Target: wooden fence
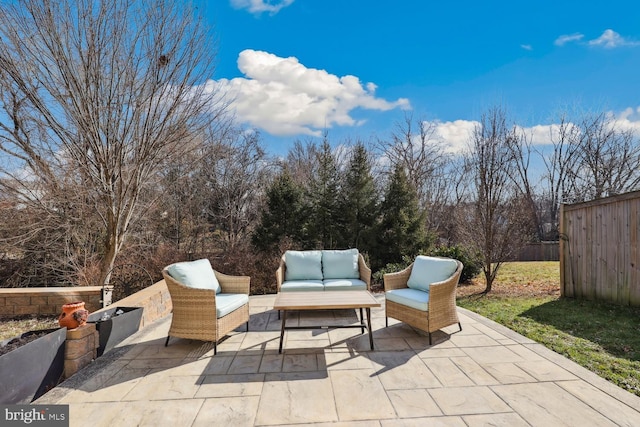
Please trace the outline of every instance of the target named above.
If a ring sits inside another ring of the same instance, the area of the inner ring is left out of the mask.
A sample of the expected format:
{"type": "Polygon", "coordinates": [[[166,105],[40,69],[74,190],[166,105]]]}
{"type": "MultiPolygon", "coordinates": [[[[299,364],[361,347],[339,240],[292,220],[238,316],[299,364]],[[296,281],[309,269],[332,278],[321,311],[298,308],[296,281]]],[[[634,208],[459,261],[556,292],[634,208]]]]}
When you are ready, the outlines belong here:
{"type": "Polygon", "coordinates": [[[521,248],[514,257],[514,261],[559,261],[559,243],[556,241],[546,241],[540,242],[528,243],[521,248]]]}
{"type": "Polygon", "coordinates": [[[640,306],[640,254],[638,250],[638,236],[640,228],[640,191],[573,205],[561,205],[560,216],[560,264],[561,292],[563,296],[595,300],[603,300],[622,305],[640,306]]]}

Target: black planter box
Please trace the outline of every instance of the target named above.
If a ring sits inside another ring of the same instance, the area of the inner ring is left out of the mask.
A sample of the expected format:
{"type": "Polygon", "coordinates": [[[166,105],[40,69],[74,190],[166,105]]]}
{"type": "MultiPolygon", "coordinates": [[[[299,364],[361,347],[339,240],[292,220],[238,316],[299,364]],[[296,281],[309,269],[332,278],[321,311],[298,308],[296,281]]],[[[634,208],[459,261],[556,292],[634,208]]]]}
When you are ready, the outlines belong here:
{"type": "Polygon", "coordinates": [[[89,315],[87,323],[94,323],[99,334],[99,346],[97,350],[98,357],[109,351],[126,338],[138,331],[143,313],[143,307],[116,307],[89,315]],[[109,320],[100,320],[106,312],[109,316],[109,320]],[[114,315],[118,311],[123,311],[123,314],[114,315]]]}
{"type": "MultiPolygon", "coordinates": [[[[62,377],[64,370],[64,355],[67,327],[61,328],[26,332],[18,338],[23,338],[33,334],[47,332],[47,334],[29,343],[0,356],[0,404],[27,404],[38,398],[57,385],[62,377]]],[[[3,345],[12,340],[4,340],[3,345]]]]}

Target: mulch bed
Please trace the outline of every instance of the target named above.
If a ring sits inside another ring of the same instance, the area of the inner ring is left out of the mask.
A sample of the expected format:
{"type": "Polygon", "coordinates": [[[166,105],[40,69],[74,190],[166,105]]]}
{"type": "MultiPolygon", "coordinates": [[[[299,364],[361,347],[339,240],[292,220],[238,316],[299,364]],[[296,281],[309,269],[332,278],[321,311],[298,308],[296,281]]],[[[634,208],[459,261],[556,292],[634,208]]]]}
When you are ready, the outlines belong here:
{"type": "Polygon", "coordinates": [[[0,346],[0,356],[1,356],[12,351],[50,333],[50,331],[34,331],[36,332],[27,335],[23,337],[17,337],[9,340],[4,346],[0,346]]]}
{"type": "MultiPolygon", "coordinates": [[[[526,283],[511,284],[495,281],[489,295],[499,297],[542,297],[547,296],[560,297],[560,286],[558,281],[549,281],[539,280],[537,281],[530,281],[526,283]]],[[[478,279],[474,279],[467,283],[460,283],[456,292],[458,297],[466,297],[474,295],[481,295],[486,286],[484,280],[478,279]]]]}

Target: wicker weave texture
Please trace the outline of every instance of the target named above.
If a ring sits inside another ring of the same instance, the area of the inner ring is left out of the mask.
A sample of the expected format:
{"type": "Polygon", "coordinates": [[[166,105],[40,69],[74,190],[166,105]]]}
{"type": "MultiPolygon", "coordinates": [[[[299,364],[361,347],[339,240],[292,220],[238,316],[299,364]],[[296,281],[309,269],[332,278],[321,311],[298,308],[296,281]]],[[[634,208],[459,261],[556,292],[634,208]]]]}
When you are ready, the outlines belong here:
{"type": "MultiPolygon", "coordinates": [[[[431,284],[429,290],[428,311],[423,311],[390,301],[385,302],[386,316],[394,318],[426,332],[430,333],[459,322],[456,306],[456,291],[463,266],[461,262],[456,260],[457,268],[453,275],[444,281],[431,284]]],[[[385,291],[406,288],[408,282],[413,264],[400,272],[384,274],[384,285],[385,291]]]]}
{"type": "MultiPolygon", "coordinates": [[[[220,318],[216,318],[216,293],[212,290],[190,288],[180,283],[170,276],[165,268],[162,273],[171,297],[173,309],[172,321],[168,335],[174,337],[216,342],[221,338],[239,326],[249,321],[249,308],[247,304],[220,318]]],[[[229,276],[215,271],[223,293],[240,293],[249,294],[250,278],[246,276],[229,276]]]]}

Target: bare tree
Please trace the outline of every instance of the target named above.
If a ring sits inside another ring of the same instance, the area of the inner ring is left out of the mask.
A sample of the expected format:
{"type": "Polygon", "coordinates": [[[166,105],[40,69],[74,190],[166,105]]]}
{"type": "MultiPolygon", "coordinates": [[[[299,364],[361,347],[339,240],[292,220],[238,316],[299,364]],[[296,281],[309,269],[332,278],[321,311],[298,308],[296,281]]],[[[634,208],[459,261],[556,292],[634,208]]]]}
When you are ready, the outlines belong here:
{"type": "Polygon", "coordinates": [[[521,129],[515,126],[511,138],[507,138],[507,144],[512,158],[514,162],[514,173],[512,179],[526,208],[526,213],[529,217],[531,226],[539,240],[544,240],[545,233],[537,201],[536,186],[532,177],[534,168],[532,165],[532,157],[534,150],[530,135],[528,135],[521,129]]]}
{"type": "Polygon", "coordinates": [[[567,119],[566,114],[562,114],[558,124],[550,127],[549,139],[552,145],[551,150],[545,153],[539,151],[544,163],[545,170],[542,179],[542,221],[551,225],[551,229],[545,233],[557,237],[558,229],[558,217],[560,202],[569,201],[568,197],[571,190],[571,172],[575,166],[577,151],[576,141],[578,141],[579,129],[567,119]]]}
{"type": "Polygon", "coordinates": [[[294,182],[301,185],[307,190],[317,171],[317,157],[319,154],[319,148],[317,144],[311,140],[301,141],[297,139],[289,150],[286,158],[282,163],[287,170],[294,182]]]}
{"type": "Polygon", "coordinates": [[[543,178],[543,187],[544,213],[553,230],[557,232],[559,203],[573,203],[600,198],[624,192],[640,189],[640,142],[630,129],[623,129],[613,116],[607,113],[586,113],[574,114],[575,118],[571,119],[569,113],[563,112],[560,117],[559,124],[552,126],[550,132],[551,149],[541,153],[544,161],[545,171],[543,178]]]}
{"type": "Polygon", "coordinates": [[[462,240],[476,252],[481,254],[486,285],[484,293],[491,292],[493,282],[503,262],[509,259],[514,252],[526,238],[525,229],[522,219],[522,199],[518,194],[513,178],[516,173],[516,162],[511,147],[517,137],[515,127],[508,125],[506,113],[502,108],[495,107],[484,114],[471,137],[471,151],[465,159],[465,172],[469,178],[468,187],[469,191],[467,204],[458,209],[459,215],[458,225],[462,240]]]}
{"type": "Polygon", "coordinates": [[[574,193],[574,199],[581,200],[596,199],[637,189],[640,182],[640,145],[631,130],[621,128],[612,116],[606,113],[586,114],[578,124],[579,130],[578,138],[576,142],[577,164],[572,170],[572,181],[574,193]]]}
{"type": "Polygon", "coordinates": [[[4,4],[0,10],[0,93],[4,110],[0,120],[0,148],[4,155],[0,169],[3,175],[2,189],[27,206],[39,218],[30,229],[21,230],[26,238],[35,228],[62,227],[66,231],[74,228],[68,217],[85,214],[100,227],[99,258],[99,283],[108,283],[110,271],[132,225],[146,210],[146,198],[156,179],[158,169],[194,147],[194,139],[222,109],[215,102],[215,91],[205,83],[212,75],[214,50],[205,27],[193,10],[179,1],[81,0],[19,0],[4,4]],[[86,212],[80,205],[92,208],[86,212]]]}
{"type": "Polygon", "coordinates": [[[437,133],[436,123],[424,120],[415,120],[411,114],[406,114],[403,122],[396,124],[395,130],[392,134],[390,140],[378,140],[378,147],[389,160],[390,171],[394,169],[395,165],[400,165],[407,171],[408,179],[417,193],[421,208],[427,212],[427,225],[430,230],[438,230],[445,224],[448,211],[452,201],[451,182],[454,178],[452,167],[452,159],[445,151],[441,139],[437,133]]]}
{"type": "Polygon", "coordinates": [[[235,127],[225,133],[221,140],[215,130],[208,135],[200,173],[203,185],[200,190],[205,196],[204,208],[208,224],[218,231],[221,248],[225,250],[233,250],[239,243],[249,241],[248,237],[259,220],[260,213],[257,209],[272,170],[272,165],[260,143],[260,135],[256,131],[251,132],[235,127]]]}

